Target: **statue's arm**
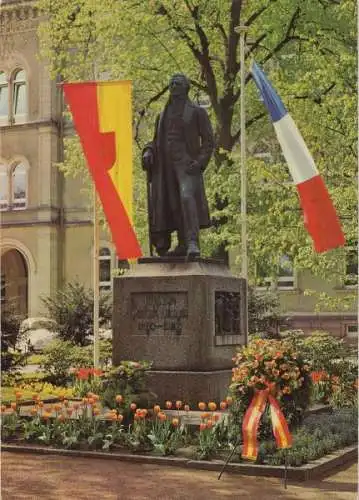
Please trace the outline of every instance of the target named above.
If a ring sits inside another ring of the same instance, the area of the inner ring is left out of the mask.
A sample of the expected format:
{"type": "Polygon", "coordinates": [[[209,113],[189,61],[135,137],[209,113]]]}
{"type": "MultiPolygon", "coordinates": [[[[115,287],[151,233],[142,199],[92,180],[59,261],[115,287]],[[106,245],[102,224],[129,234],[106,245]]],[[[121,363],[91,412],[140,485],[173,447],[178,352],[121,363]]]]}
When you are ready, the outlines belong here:
{"type": "Polygon", "coordinates": [[[201,140],[200,152],[198,156],[197,161],[199,164],[202,171],[204,171],[208,164],[213,152],[214,148],[214,136],[212,126],[206,110],[202,108],[198,108],[199,118],[199,129],[201,140]]]}
{"type": "Polygon", "coordinates": [[[143,149],[142,152],[142,165],[143,169],[150,173],[151,173],[153,167],[155,162],[156,152],[156,142],[159,117],[157,117],[155,125],[155,131],[153,140],[146,144],[143,149]]]}

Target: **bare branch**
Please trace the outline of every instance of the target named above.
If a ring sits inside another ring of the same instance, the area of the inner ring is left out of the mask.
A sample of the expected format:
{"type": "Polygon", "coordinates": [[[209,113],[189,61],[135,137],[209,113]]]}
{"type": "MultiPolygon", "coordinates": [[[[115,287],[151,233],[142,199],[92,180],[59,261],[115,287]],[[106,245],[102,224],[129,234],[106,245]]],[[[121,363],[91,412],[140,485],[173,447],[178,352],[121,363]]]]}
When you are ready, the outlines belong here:
{"type": "Polygon", "coordinates": [[[135,129],[135,136],[134,138],[138,146],[139,147],[140,147],[139,140],[139,130],[142,120],[146,114],[147,111],[151,104],[159,100],[164,94],[168,89],[168,84],[167,86],[162,89],[162,90],[152,97],[151,98],[139,112],[138,114],[139,116],[137,122],[136,120],[135,129]]]}
{"type": "Polygon", "coordinates": [[[250,26],[262,13],[266,11],[269,6],[277,1],[278,0],[270,0],[268,4],[264,6],[260,9],[251,15],[248,19],[244,24],[247,26],[250,26]]]}

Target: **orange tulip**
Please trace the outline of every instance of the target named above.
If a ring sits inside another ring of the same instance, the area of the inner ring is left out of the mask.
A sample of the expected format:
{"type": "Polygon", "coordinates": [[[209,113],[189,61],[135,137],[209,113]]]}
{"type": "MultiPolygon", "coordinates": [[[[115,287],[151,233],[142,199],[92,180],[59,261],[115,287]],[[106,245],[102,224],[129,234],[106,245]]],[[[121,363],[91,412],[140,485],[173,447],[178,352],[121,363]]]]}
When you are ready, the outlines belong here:
{"type": "Polygon", "coordinates": [[[161,409],[159,405],[155,405],[153,409],[154,413],[157,414],[161,411],[161,409]]]}
{"type": "Polygon", "coordinates": [[[117,420],[121,423],[122,422],[124,417],[122,416],[124,415],[120,414],[117,416],[117,420]]]}
{"type": "Polygon", "coordinates": [[[177,418],[173,418],[171,423],[173,423],[171,424],[175,427],[178,427],[179,423],[179,419],[177,418]]]}
{"type": "Polygon", "coordinates": [[[172,402],[170,401],[166,401],[165,405],[167,409],[171,409],[172,407],[172,402]]]}
{"type": "Polygon", "coordinates": [[[208,409],[211,411],[215,411],[217,408],[217,406],[215,402],[209,402],[208,405],[208,409]]]}
{"type": "Polygon", "coordinates": [[[68,408],[67,411],[68,416],[71,416],[73,412],[73,408],[68,408]]]}
{"type": "Polygon", "coordinates": [[[116,403],[121,404],[123,401],[123,396],[121,395],[116,395],[116,399],[115,397],[116,403]]]}
{"type": "Polygon", "coordinates": [[[15,395],[16,399],[21,399],[22,395],[22,392],[18,391],[14,393],[16,394],[15,395]]]}
{"type": "Polygon", "coordinates": [[[201,433],[203,431],[204,431],[207,427],[206,423],[202,422],[201,421],[200,427],[199,425],[201,433]]]}
{"type": "Polygon", "coordinates": [[[38,400],[39,399],[39,395],[37,393],[33,393],[35,394],[32,394],[32,399],[34,400],[38,400]]]}
{"type": "Polygon", "coordinates": [[[215,423],[216,422],[219,420],[220,416],[219,414],[213,414],[212,419],[215,423]]]}
{"type": "Polygon", "coordinates": [[[62,407],[60,403],[59,405],[58,403],[54,405],[54,409],[56,412],[60,411],[62,407]]]}
{"type": "Polygon", "coordinates": [[[47,412],[44,412],[42,416],[42,417],[44,420],[48,420],[51,416],[51,413],[47,412]]]}
{"type": "Polygon", "coordinates": [[[57,420],[61,422],[63,422],[65,420],[65,416],[63,414],[59,414],[61,415],[58,415],[57,420]]]}
{"type": "Polygon", "coordinates": [[[227,396],[226,399],[227,404],[230,406],[233,402],[233,398],[231,396],[227,396]]]}
{"type": "Polygon", "coordinates": [[[198,404],[198,408],[202,411],[206,410],[206,403],[203,402],[199,402],[198,404]]]}
{"type": "Polygon", "coordinates": [[[157,413],[159,414],[157,415],[160,421],[165,421],[167,418],[166,414],[162,412],[159,412],[161,413],[157,413]]]}
{"type": "Polygon", "coordinates": [[[183,404],[182,401],[178,400],[179,401],[176,401],[175,405],[178,410],[181,408],[183,404]]]}
{"type": "Polygon", "coordinates": [[[38,411],[37,408],[33,407],[34,408],[31,408],[30,412],[32,416],[33,416],[37,415],[38,411]]]}
{"type": "Polygon", "coordinates": [[[16,402],[12,402],[10,406],[12,408],[10,409],[16,410],[17,406],[17,403],[16,402]]]}
{"type": "Polygon", "coordinates": [[[213,426],[213,422],[212,420],[208,420],[206,425],[208,429],[211,429],[213,426]]]}
{"type": "Polygon", "coordinates": [[[96,394],[92,394],[94,395],[92,396],[95,402],[99,401],[100,400],[100,396],[96,394]]]}
{"type": "Polygon", "coordinates": [[[220,409],[223,410],[227,409],[227,402],[225,401],[221,401],[220,405],[220,409]]]}
{"type": "Polygon", "coordinates": [[[88,400],[88,404],[90,405],[94,405],[95,403],[95,401],[93,397],[90,397],[88,400]]]}
{"type": "Polygon", "coordinates": [[[93,410],[93,415],[97,416],[98,415],[100,414],[100,409],[96,407],[94,407],[93,410]]]}

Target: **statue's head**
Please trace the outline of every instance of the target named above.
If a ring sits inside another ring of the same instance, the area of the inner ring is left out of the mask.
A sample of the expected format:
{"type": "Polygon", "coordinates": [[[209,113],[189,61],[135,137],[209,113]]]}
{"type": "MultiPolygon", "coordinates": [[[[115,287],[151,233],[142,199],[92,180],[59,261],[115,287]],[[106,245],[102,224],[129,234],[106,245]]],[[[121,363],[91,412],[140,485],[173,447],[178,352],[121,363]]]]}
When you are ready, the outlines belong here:
{"type": "Polygon", "coordinates": [[[169,89],[171,96],[187,96],[190,88],[190,83],[188,79],[185,75],[181,73],[177,73],[172,76],[169,83],[169,89]]]}

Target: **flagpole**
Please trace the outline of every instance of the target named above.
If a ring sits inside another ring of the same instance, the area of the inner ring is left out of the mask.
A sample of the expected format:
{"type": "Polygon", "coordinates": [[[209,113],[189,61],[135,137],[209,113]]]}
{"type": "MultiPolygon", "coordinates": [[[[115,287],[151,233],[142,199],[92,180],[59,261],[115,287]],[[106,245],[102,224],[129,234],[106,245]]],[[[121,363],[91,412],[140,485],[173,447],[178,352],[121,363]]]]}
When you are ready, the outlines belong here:
{"type": "Polygon", "coordinates": [[[93,190],[93,232],[94,248],[93,271],[93,292],[94,296],[93,307],[93,345],[94,349],[93,353],[94,357],[94,368],[99,368],[99,224],[97,196],[95,184],[93,190]]]}
{"type": "Polygon", "coordinates": [[[245,111],[245,79],[246,75],[245,66],[245,38],[248,27],[246,26],[239,26],[238,29],[240,36],[240,83],[241,87],[240,98],[240,143],[241,149],[240,153],[241,169],[241,276],[246,280],[246,315],[245,334],[246,342],[247,344],[248,332],[248,263],[247,240],[247,179],[246,156],[246,127],[245,122],[246,116],[245,111]]]}

